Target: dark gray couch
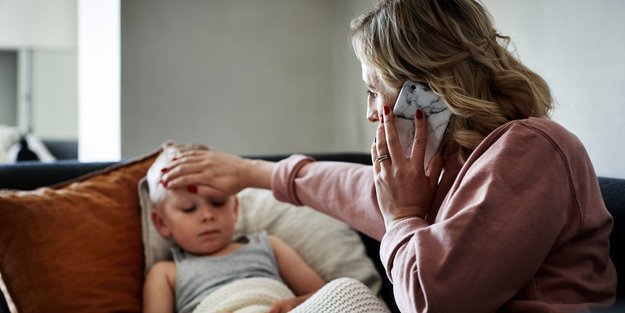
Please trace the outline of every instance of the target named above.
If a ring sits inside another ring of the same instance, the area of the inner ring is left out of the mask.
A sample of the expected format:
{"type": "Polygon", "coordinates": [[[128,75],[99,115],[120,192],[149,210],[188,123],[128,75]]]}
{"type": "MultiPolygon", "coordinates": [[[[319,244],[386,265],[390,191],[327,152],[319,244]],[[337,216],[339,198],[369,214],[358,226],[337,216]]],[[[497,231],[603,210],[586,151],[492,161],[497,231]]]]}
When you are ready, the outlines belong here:
{"type": "MultiPolygon", "coordinates": [[[[0,188],[29,190],[67,180],[113,164],[114,163],[83,163],[73,160],[65,160],[54,163],[46,164],[34,162],[19,163],[12,165],[0,165],[0,188]]],[[[611,238],[611,257],[619,273],[625,269],[625,256],[622,247],[625,234],[625,180],[600,177],[599,182],[605,203],[612,214],[615,222],[611,238]]],[[[338,153],[332,154],[313,155],[316,159],[353,162],[367,164],[371,163],[370,155],[358,153],[338,153]]],[[[383,278],[386,277],[379,259],[379,243],[365,236],[361,235],[370,256],[375,263],[383,278]]],[[[397,312],[392,295],[392,287],[389,281],[385,279],[381,293],[382,296],[392,309],[397,312]]],[[[623,279],[619,275],[618,293],[619,303],[625,300],[625,291],[623,287],[623,279]]],[[[257,158],[276,161],[286,157],[286,155],[279,155],[275,156],[262,156],[257,158]]],[[[0,313],[8,312],[4,298],[0,296],[0,313]]]]}

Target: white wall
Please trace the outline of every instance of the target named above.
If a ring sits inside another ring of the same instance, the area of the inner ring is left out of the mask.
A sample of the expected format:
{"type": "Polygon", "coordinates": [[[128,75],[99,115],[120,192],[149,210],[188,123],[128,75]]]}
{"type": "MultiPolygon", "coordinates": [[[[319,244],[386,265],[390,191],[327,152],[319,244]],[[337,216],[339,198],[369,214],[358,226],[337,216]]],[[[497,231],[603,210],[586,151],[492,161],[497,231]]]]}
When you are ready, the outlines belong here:
{"type": "Polygon", "coordinates": [[[17,104],[17,53],[14,51],[4,51],[0,50],[0,125],[4,125],[15,126],[17,122],[16,120],[17,104]]]}
{"type": "Polygon", "coordinates": [[[7,89],[15,99],[11,102],[0,103],[0,112],[14,115],[8,121],[26,131],[29,123],[27,104],[28,84],[28,50],[32,50],[32,129],[35,134],[43,138],[62,139],[76,139],[78,134],[77,106],[76,49],[76,0],[54,0],[50,1],[30,0],[0,0],[0,49],[19,52],[17,59],[17,71],[2,73],[12,76],[11,83],[0,81],[0,90],[7,89]]]}
{"type": "MultiPolygon", "coordinates": [[[[374,128],[366,121],[365,94],[358,63],[347,40],[349,20],[377,1],[373,0],[335,1],[331,0],[265,1],[242,0],[230,1],[163,1],[134,0],[122,2],[122,155],[128,158],[151,150],[169,138],[184,142],[204,142],[223,150],[241,154],[259,154],[296,152],[369,151],[374,128]]],[[[625,114],[625,36],[619,33],[625,28],[625,2],[618,0],[584,1],[579,0],[525,1],[506,1],[484,0],[501,32],[511,36],[522,61],[544,77],[551,86],[557,105],[553,118],[575,133],[586,146],[599,175],[625,178],[625,144],[625,123],[620,121],[625,114]]]]}
{"type": "Polygon", "coordinates": [[[355,14],[350,11],[369,6],[365,1],[302,0],[296,1],[269,0],[205,1],[159,1],[135,0],[122,2],[122,156],[133,156],[152,150],[165,140],[172,139],[182,142],[203,142],[222,150],[240,154],[264,154],[293,152],[368,151],[370,134],[361,134],[365,117],[364,89],[360,87],[354,92],[353,84],[360,84],[360,70],[347,41],[349,19],[355,14]],[[342,103],[358,104],[358,112],[344,111],[342,103]]]}
{"type": "Polygon", "coordinates": [[[490,11],[500,32],[511,36],[522,61],[545,78],[551,87],[557,106],[552,117],[579,137],[586,147],[595,167],[598,175],[625,178],[625,36],[623,32],[625,28],[625,0],[599,0],[595,1],[577,0],[540,0],[508,1],[484,0],[485,5],[490,11]]]}
{"type": "Polygon", "coordinates": [[[33,133],[41,138],[52,139],[77,140],[78,136],[78,118],[77,105],[78,101],[77,80],[77,56],[75,51],[63,51],[42,50],[34,52],[33,61],[33,133]]]}
{"type": "Polygon", "coordinates": [[[349,26],[351,19],[370,9],[378,1],[374,0],[353,0],[349,1],[335,1],[341,3],[341,7],[335,11],[334,53],[332,61],[334,85],[333,96],[331,100],[333,109],[328,115],[334,119],[335,128],[333,151],[355,151],[369,153],[373,137],[375,133],[376,125],[368,122],[366,118],[366,88],[362,80],[360,64],[353,51],[349,38],[349,26]]]}

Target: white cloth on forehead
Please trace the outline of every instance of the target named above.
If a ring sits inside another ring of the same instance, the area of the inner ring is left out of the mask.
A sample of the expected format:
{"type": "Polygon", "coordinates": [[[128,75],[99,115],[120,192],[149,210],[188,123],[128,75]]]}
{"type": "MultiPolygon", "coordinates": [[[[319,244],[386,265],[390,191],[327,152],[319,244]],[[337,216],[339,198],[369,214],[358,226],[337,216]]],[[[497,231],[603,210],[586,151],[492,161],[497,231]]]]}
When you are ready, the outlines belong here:
{"type": "Polygon", "coordinates": [[[146,177],[145,177],[140,180],[138,184],[140,205],[141,205],[141,220],[142,238],[144,250],[144,270],[147,271],[155,262],[162,260],[171,260],[172,258],[169,248],[174,245],[172,241],[164,238],[159,234],[151,220],[152,203],[150,199],[148,183],[146,177]]]}

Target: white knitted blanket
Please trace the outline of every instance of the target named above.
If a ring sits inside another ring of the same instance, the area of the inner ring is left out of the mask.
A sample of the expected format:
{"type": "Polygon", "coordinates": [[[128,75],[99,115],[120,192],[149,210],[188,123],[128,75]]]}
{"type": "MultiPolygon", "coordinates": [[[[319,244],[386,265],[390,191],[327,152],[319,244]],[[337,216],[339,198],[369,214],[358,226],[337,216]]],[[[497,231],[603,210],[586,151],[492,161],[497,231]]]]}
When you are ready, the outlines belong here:
{"type": "Polygon", "coordinates": [[[222,312],[245,313],[267,312],[277,300],[294,297],[294,295],[286,285],[274,279],[266,278],[248,278],[231,282],[223,286],[211,293],[195,308],[194,313],[213,313],[222,312]]]}
{"type": "MultiPolygon", "coordinates": [[[[193,313],[214,313],[221,312],[246,313],[267,312],[275,301],[294,296],[287,286],[275,280],[266,278],[251,278],[233,282],[222,287],[209,295],[199,304],[193,313]]],[[[359,281],[351,278],[340,278],[329,282],[306,301],[290,312],[295,313],[389,313],[387,306],[367,287],[359,281]]]]}

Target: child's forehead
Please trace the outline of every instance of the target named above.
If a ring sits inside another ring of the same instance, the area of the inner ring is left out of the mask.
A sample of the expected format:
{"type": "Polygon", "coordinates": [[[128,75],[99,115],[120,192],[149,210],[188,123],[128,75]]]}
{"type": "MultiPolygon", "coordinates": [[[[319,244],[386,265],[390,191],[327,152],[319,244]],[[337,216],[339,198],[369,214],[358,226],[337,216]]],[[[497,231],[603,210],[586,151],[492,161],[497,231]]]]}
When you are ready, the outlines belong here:
{"type": "Polygon", "coordinates": [[[234,196],[224,197],[222,198],[204,197],[200,195],[188,192],[184,189],[167,189],[163,188],[162,191],[163,199],[162,203],[172,204],[176,204],[192,202],[200,202],[204,201],[213,202],[228,202],[235,197],[234,196]]]}
{"type": "Polygon", "coordinates": [[[163,198],[163,202],[168,203],[174,203],[184,201],[188,201],[195,200],[196,196],[190,194],[190,193],[186,192],[181,189],[167,189],[163,188],[162,191],[163,198]]]}

